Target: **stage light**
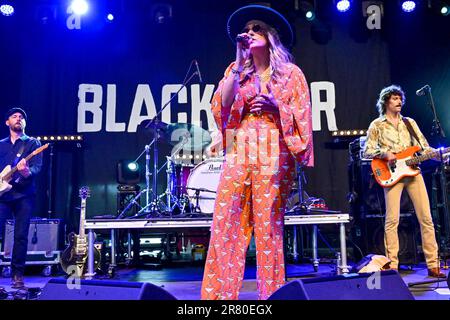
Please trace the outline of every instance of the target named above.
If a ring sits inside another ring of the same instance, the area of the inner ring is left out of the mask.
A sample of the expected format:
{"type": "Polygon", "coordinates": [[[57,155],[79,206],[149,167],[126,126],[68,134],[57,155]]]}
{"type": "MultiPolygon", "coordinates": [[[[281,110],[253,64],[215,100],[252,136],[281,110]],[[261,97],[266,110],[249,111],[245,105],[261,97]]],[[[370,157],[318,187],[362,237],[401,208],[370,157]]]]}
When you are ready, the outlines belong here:
{"type": "Polygon", "coordinates": [[[117,181],[119,184],[132,185],[138,184],[140,180],[140,176],[139,165],[134,161],[126,160],[122,160],[117,163],[117,181]]]}
{"type": "Polygon", "coordinates": [[[48,141],[48,140],[61,142],[64,141],[68,142],[72,142],[77,141],[75,142],[80,142],[83,140],[83,136],[79,135],[78,136],[62,135],[52,135],[50,136],[36,136],[35,138],[39,140],[41,140],[48,141]]]}
{"type": "Polygon", "coordinates": [[[345,137],[360,136],[364,136],[367,134],[367,130],[361,129],[352,129],[350,130],[341,130],[333,131],[331,132],[333,137],[345,137]]]}
{"type": "Polygon", "coordinates": [[[11,4],[5,3],[1,3],[0,8],[0,12],[5,16],[12,16],[14,13],[14,8],[11,4]]]}
{"type": "Polygon", "coordinates": [[[414,11],[416,7],[416,2],[414,1],[402,1],[401,6],[402,10],[405,12],[409,13],[414,11]]]}
{"type": "Polygon", "coordinates": [[[84,15],[88,11],[89,7],[88,3],[84,0],[73,0],[71,4],[71,8],[72,8],[74,14],[80,15],[84,15]]]}
{"type": "Polygon", "coordinates": [[[300,11],[302,15],[306,18],[307,21],[311,21],[315,19],[315,17],[316,17],[314,4],[308,1],[301,1],[298,3],[298,7],[296,9],[300,11]]]}
{"type": "Polygon", "coordinates": [[[171,20],[173,16],[172,10],[172,5],[169,4],[157,3],[151,6],[151,13],[152,21],[157,24],[162,24],[167,23],[171,20]]]}
{"type": "Polygon", "coordinates": [[[107,20],[109,21],[113,21],[114,19],[114,15],[110,13],[107,15],[107,20]]]}
{"type": "Polygon", "coordinates": [[[134,162],[129,162],[127,166],[129,170],[133,171],[137,171],[139,168],[138,164],[137,163],[133,161],[134,162]]]}
{"type": "Polygon", "coordinates": [[[313,20],[315,17],[315,15],[313,11],[307,11],[305,15],[306,19],[309,21],[313,20]]]}
{"type": "Polygon", "coordinates": [[[351,6],[351,4],[349,0],[340,0],[336,2],[336,6],[337,10],[341,12],[345,12],[349,10],[351,6]]]}
{"type": "Polygon", "coordinates": [[[450,11],[450,7],[448,5],[444,5],[442,6],[440,11],[442,15],[446,16],[449,15],[450,11]]]}

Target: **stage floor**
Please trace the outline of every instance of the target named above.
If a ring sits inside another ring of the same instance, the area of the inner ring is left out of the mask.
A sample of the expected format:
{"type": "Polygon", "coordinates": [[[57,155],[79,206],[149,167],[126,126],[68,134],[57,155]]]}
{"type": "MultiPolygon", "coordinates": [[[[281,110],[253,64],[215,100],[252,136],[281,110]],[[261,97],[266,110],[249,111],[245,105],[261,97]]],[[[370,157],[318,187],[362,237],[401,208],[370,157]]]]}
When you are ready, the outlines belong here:
{"type": "MultiPolygon", "coordinates": [[[[153,265],[144,266],[139,268],[133,268],[119,267],[114,278],[119,281],[148,282],[162,287],[173,295],[179,300],[200,300],[200,292],[203,267],[202,263],[185,263],[181,264],[171,263],[173,264],[160,268],[153,265]]],[[[450,292],[445,281],[442,282],[412,287],[410,289],[416,300],[450,300],[450,292]]],[[[334,275],[334,265],[330,264],[321,264],[317,272],[314,272],[311,264],[288,264],[287,269],[288,277],[288,281],[301,278],[310,277],[321,277],[334,275]]],[[[248,263],[246,269],[243,284],[241,291],[239,300],[253,300],[257,299],[256,285],[256,268],[254,263],[248,263]]],[[[427,274],[426,266],[422,263],[410,269],[401,269],[400,274],[406,284],[413,282],[432,280],[427,274]]],[[[47,282],[51,277],[44,277],[34,273],[26,273],[25,280],[27,287],[44,287],[47,282]]],[[[6,291],[14,291],[10,286],[10,278],[0,278],[0,286],[5,288],[6,291]]],[[[53,278],[64,278],[64,275],[54,275],[53,278]]],[[[99,276],[98,278],[108,279],[109,278],[99,276]]],[[[443,271],[448,274],[448,269],[443,271]]]]}

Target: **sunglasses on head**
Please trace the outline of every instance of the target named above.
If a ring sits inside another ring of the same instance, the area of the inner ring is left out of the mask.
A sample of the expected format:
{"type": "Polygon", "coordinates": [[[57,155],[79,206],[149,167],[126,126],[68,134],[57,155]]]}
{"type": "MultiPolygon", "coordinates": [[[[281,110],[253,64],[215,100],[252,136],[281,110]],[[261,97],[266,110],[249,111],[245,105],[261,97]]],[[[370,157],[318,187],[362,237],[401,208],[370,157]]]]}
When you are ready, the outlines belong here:
{"type": "Polygon", "coordinates": [[[264,30],[262,26],[258,24],[254,24],[253,26],[246,26],[242,31],[242,33],[248,33],[250,30],[254,32],[255,33],[264,33],[265,30],[264,30]]]}

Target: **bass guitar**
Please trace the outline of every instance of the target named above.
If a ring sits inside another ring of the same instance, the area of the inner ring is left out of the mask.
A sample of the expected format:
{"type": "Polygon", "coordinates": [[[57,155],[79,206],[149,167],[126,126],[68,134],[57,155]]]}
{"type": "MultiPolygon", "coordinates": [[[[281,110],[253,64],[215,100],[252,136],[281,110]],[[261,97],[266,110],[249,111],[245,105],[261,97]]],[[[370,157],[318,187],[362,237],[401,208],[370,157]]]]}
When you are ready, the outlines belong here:
{"type": "MultiPolygon", "coordinates": [[[[79,235],[78,235],[73,232],[69,234],[68,238],[69,244],[67,248],[62,253],[60,261],[62,269],[69,275],[74,274],[76,276],[81,278],[87,270],[87,266],[86,264],[88,255],[87,248],[87,237],[85,233],[86,202],[86,200],[90,195],[90,189],[87,187],[82,187],[79,191],[79,195],[81,199],[79,235]]],[[[94,268],[98,269],[100,265],[100,252],[94,245],[94,268]]]]}
{"type": "MultiPolygon", "coordinates": [[[[393,186],[404,177],[419,175],[420,171],[417,165],[426,160],[434,158],[440,155],[441,151],[430,152],[419,156],[414,156],[421,148],[418,146],[412,146],[399,153],[395,154],[397,159],[394,162],[390,163],[386,160],[376,158],[372,159],[371,166],[375,179],[380,186],[385,187],[389,187],[393,186]]],[[[441,150],[443,155],[447,156],[450,151],[450,147],[441,150]]]]}
{"type": "MultiPolygon", "coordinates": [[[[9,191],[12,187],[9,183],[11,180],[13,175],[18,171],[17,166],[17,165],[12,168],[10,164],[4,168],[0,174],[0,196],[5,193],[9,191]]],[[[46,144],[36,149],[26,157],[24,159],[28,162],[31,158],[45,150],[49,145],[49,143],[46,144]]]]}

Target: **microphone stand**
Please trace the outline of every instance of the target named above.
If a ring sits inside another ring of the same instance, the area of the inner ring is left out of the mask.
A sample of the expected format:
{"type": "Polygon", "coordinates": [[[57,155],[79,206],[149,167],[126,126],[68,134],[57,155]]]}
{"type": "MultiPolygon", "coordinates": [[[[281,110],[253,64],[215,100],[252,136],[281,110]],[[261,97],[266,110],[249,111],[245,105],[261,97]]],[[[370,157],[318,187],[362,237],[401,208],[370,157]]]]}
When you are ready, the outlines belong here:
{"type": "MultiPolygon", "coordinates": [[[[441,252],[444,258],[444,268],[448,269],[447,260],[450,242],[450,221],[448,201],[448,197],[447,184],[445,172],[445,166],[443,157],[442,148],[439,148],[440,154],[440,160],[439,167],[437,171],[440,181],[442,202],[443,218],[445,233],[444,237],[442,237],[442,233],[439,231],[439,241],[442,248],[441,252]]],[[[439,139],[441,147],[446,137],[437,115],[433,97],[430,86],[426,91],[427,103],[431,108],[434,118],[432,127],[431,136],[437,136],[439,139]]],[[[408,288],[416,285],[436,283],[448,281],[448,279],[442,278],[433,280],[418,282],[408,283],[408,288]]],[[[438,261],[439,259],[439,252],[438,254],[438,261]]]]}
{"type": "MultiPolygon", "coordinates": [[[[146,214],[153,213],[157,210],[159,200],[157,194],[158,161],[159,153],[158,145],[159,133],[160,129],[158,126],[160,122],[161,122],[159,118],[162,112],[172,101],[180,92],[191,80],[195,75],[199,76],[199,72],[195,71],[188,79],[186,79],[192,67],[196,60],[192,60],[190,65],[185,78],[181,87],[163,106],[155,116],[145,127],[146,128],[153,126],[156,128],[156,132],[154,140],[153,155],[154,156],[153,163],[153,175],[152,196],[153,194],[152,202],[154,206],[153,208],[153,212],[150,212],[148,208],[149,208],[149,174],[150,173],[146,172],[147,196],[147,202],[145,207],[138,212],[139,213],[144,210],[146,214]]],[[[146,158],[150,158],[148,152],[146,158]]]]}

